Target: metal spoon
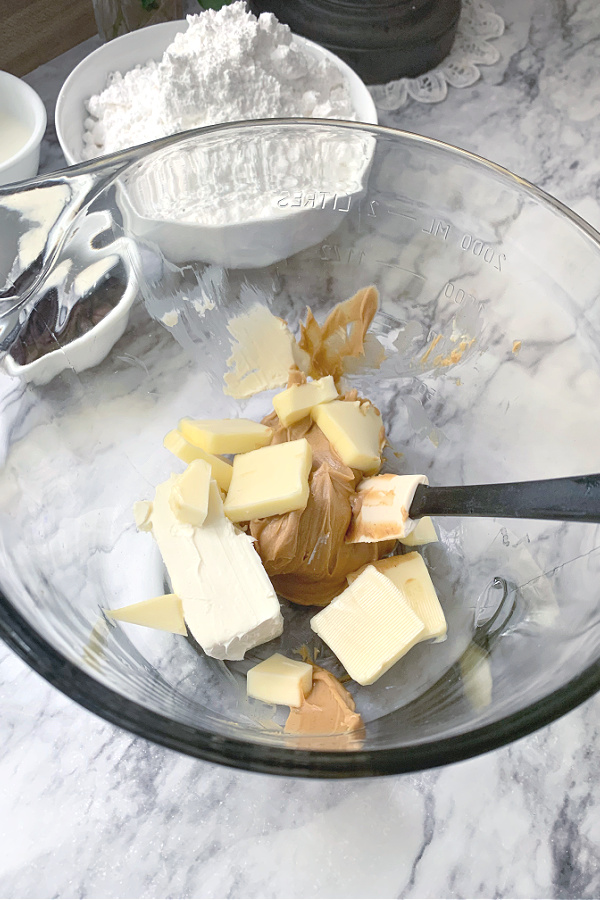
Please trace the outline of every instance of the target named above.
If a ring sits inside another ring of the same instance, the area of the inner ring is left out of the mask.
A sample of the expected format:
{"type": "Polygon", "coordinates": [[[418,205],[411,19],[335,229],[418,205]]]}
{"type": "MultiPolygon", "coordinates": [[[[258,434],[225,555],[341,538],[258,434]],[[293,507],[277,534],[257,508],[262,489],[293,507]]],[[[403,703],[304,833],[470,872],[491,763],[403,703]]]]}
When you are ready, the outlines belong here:
{"type": "Polygon", "coordinates": [[[526,482],[438,487],[418,485],[409,512],[410,519],[417,519],[427,515],[438,516],[461,516],[523,518],[543,520],[559,520],[600,523],[600,473],[570,477],[526,482]]]}

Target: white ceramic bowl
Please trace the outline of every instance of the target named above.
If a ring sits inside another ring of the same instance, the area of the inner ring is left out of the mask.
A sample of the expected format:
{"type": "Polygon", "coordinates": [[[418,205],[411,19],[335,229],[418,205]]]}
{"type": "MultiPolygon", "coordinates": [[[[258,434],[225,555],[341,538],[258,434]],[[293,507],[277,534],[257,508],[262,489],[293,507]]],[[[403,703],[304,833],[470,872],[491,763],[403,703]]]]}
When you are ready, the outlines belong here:
{"type": "MultiPolygon", "coordinates": [[[[281,136],[274,119],[273,131],[266,130],[260,158],[256,158],[256,146],[251,139],[254,122],[240,124],[240,139],[229,155],[210,139],[203,142],[192,136],[164,151],[149,155],[120,176],[116,196],[127,236],[158,249],[166,260],[181,267],[191,262],[231,268],[262,268],[276,263],[324,241],[342,224],[345,214],[358,203],[363,194],[375,144],[371,134],[329,133],[324,123],[289,136],[281,136]],[[312,182],[324,186],[320,192],[298,190],[298,156],[306,162],[299,169],[312,182]],[[246,179],[244,190],[230,193],[235,184],[229,165],[236,171],[245,171],[246,179]],[[288,190],[274,192],[272,170],[281,166],[281,182],[290,185],[288,190]],[[221,204],[222,218],[215,219],[213,212],[224,192],[229,198],[221,204]],[[192,197],[193,213],[186,215],[192,197]],[[206,172],[211,172],[210,182],[206,183],[206,172]]],[[[312,119],[297,119],[298,123],[313,123],[312,119]]]]}
{"type": "Polygon", "coordinates": [[[33,177],[37,174],[39,166],[40,146],[46,128],[47,118],[44,104],[36,92],[22,80],[4,71],[0,71],[0,122],[3,114],[12,117],[26,129],[28,136],[24,143],[7,159],[0,162],[0,186],[33,177]]]}
{"type": "MultiPolygon", "coordinates": [[[[82,161],[84,122],[87,116],[85,103],[91,96],[104,90],[109,74],[115,71],[123,73],[150,60],[159,61],[176,34],[186,29],[187,23],[184,19],[150,26],[124,35],[107,43],[90,54],[74,69],[64,83],[58,97],[55,114],[56,132],[67,163],[71,165],[82,161]]],[[[377,112],[369,91],[358,75],[344,62],[325,48],[298,36],[294,36],[294,40],[303,44],[316,59],[327,58],[338,67],[346,79],[358,121],[370,124],[377,124],[377,112]]]]}
{"type": "MultiPolygon", "coordinates": [[[[151,158],[132,176],[121,180],[118,187],[118,200],[127,232],[136,239],[156,244],[169,261],[179,265],[191,260],[234,268],[244,267],[255,268],[273,264],[323,240],[340,224],[337,194],[334,190],[315,216],[315,209],[297,209],[293,197],[287,205],[285,197],[270,210],[251,220],[244,218],[224,224],[198,222],[186,223],[175,208],[168,216],[152,208],[153,184],[170,178],[170,164],[164,155],[156,166],[151,158]]],[[[176,35],[187,27],[186,20],[181,20],[148,27],[113,40],[92,53],[78,65],[64,83],[58,98],[56,110],[57,135],[67,162],[74,164],[82,161],[84,121],[87,116],[85,104],[91,95],[99,93],[105,88],[109,74],[115,71],[125,72],[151,59],[159,60],[176,35]]],[[[329,51],[306,39],[294,36],[316,60],[327,58],[344,74],[358,121],[377,125],[377,111],[367,87],[350,67],[329,51]]],[[[352,186],[344,189],[344,203],[350,203],[362,191],[362,180],[370,163],[370,150],[361,147],[352,186]]],[[[184,190],[178,174],[177,195],[194,195],[196,188],[191,182],[194,171],[203,172],[202,162],[190,166],[184,190]]]]}

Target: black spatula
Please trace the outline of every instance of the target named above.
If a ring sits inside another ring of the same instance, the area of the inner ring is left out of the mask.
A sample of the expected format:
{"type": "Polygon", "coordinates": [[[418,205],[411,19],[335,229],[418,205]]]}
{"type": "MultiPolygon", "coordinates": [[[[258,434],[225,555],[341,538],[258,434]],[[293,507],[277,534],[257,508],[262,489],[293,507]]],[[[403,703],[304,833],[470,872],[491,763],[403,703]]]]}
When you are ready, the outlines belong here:
{"type": "Polygon", "coordinates": [[[440,487],[421,485],[417,487],[409,512],[410,518],[417,519],[427,515],[436,516],[463,516],[521,518],[544,520],[558,520],[600,523],[600,473],[563,478],[524,482],[440,487]]]}

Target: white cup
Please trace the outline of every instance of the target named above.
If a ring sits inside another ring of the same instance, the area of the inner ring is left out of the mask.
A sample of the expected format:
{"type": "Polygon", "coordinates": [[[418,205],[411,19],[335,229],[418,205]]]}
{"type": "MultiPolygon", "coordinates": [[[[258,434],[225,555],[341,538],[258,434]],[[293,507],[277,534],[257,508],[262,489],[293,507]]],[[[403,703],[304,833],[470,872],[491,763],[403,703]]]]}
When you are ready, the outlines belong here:
{"type": "MultiPolygon", "coordinates": [[[[7,159],[0,161],[0,186],[33,177],[38,173],[41,142],[45,131],[47,119],[44,104],[36,92],[22,80],[4,71],[0,71],[0,122],[3,114],[13,118],[24,127],[28,135],[24,143],[7,159]]],[[[0,149],[2,142],[2,133],[0,129],[0,149]]]]}

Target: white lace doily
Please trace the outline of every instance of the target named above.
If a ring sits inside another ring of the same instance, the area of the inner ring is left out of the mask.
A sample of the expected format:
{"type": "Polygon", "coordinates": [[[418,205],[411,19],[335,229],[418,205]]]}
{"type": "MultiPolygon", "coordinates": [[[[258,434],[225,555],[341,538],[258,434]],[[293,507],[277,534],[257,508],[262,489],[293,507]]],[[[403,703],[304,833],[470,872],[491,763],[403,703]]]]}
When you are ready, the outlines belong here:
{"type": "Polygon", "coordinates": [[[404,78],[381,85],[370,86],[370,91],[377,107],[385,111],[392,111],[403,107],[411,98],[422,103],[436,103],[445,99],[449,85],[456,88],[465,88],[474,84],[480,77],[479,65],[492,65],[501,57],[498,49],[487,41],[500,37],[504,31],[504,21],[487,0],[463,0],[462,8],[455,41],[450,54],[434,69],[415,78],[404,78]]]}

